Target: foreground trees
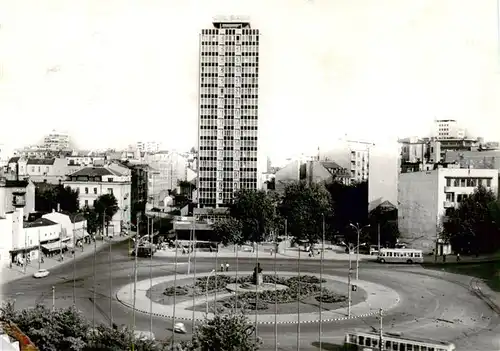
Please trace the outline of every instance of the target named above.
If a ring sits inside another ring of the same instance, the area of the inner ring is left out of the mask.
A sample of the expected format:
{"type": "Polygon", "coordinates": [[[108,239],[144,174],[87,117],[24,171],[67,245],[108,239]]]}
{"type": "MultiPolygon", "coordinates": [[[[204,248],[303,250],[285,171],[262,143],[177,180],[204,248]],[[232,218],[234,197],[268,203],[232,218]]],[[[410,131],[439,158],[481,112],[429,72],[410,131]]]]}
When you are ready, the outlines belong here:
{"type": "Polygon", "coordinates": [[[457,252],[468,253],[488,253],[496,251],[500,248],[500,206],[495,194],[481,185],[474,193],[461,202],[457,208],[452,208],[448,209],[446,214],[443,218],[443,229],[441,237],[452,245],[453,250],[457,252]]]}
{"type": "Polygon", "coordinates": [[[151,340],[135,339],[133,332],[127,329],[112,329],[104,325],[98,325],[94,331],[91,324],[78,311],[72,308],[51,310],[42,305],[26,310],[15,310],[13,303],[6,303],[0,310],[0,318],[1,322],[15,323],[28,338],[42,351],[57,351],[62,350],[85,351],[109,351],[124,350],[159,351],[175,350],[182,351],[208,351],[212,350],[229,351],[255,351],[259,349],[260,341],[256,340],[253,327],[245,316],[239,315],[233,315],[217,316],[198,325],[194,332],[192,341],[184,342],[174,345],[169,341],[161,342],[151,340]]]}

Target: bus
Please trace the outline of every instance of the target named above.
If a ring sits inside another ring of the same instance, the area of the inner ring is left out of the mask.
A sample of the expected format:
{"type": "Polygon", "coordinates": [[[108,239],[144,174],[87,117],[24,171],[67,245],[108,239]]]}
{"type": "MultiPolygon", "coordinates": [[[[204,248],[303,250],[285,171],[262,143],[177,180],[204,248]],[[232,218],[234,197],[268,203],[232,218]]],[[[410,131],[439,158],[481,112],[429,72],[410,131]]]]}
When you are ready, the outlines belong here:
{"type": "Polygon", "coordinates": [[[423,263],[423,255],[422,250],[412,249],[383,248],[380,251],[376,260],[381,263],[406,263],[410,264],[415,263],[423,263]]]}
{"type": "Polygon", "coordinates": [[[380,334],[377,332],[363,332],[355,331],[346,333],[344,348],[345,350],[362,351],[377,351],[381,350],[388,351],[455,351],[456,349],[454,344],[449,342],[433,340],[425,338],[405,336],[399,333],[382,333],[382,348],[380,348],[380,334]]]}

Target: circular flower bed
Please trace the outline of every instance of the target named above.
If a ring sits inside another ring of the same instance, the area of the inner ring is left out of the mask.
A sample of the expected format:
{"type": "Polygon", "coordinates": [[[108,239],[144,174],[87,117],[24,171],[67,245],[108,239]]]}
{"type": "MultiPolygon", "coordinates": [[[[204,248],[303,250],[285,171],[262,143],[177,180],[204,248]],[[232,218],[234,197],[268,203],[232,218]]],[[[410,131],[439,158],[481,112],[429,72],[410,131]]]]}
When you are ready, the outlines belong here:
{"type": "Polygon", "coordinates": [[[181,286],[178,286],[174,287],[170,287],[166,288],[163,294],[167,296],[174,296],[174,295],[178,296],[187,295],[189,291],[188,288],[181,286]]]}

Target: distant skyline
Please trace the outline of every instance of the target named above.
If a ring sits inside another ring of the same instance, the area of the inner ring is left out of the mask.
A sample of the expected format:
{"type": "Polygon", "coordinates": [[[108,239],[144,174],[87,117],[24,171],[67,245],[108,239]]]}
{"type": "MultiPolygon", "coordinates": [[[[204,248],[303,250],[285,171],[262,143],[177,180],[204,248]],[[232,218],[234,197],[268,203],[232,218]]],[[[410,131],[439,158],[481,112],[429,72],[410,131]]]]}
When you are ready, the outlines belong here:
{"type": "Polygon", "coordinates": [[[15,147],[35,143],[52,129],[67,131],[78,146],[85,149],[110,147],[121,148],[140,140],[161,142],[164,148],[188,150],[197,144],[197,98],[198,36],[202,28],[208,28],[215,15],[246,15],[262,34],[260,72],[260,127],[262,154],[274,160],[329,147],[332,140],[347,134],[352,138],[368,139],[380,144],[407,136],[429,134],[434,119],[455,118],[473,134],[494,140],[500,139],[500,98],[500,75],[496,0],[471,1],[345,0],[225,0],[151,0],[142,2],[110,1],[17,0],[0,3],[0,115],[3,123],[0,129],[0,142],[15,147]]]}

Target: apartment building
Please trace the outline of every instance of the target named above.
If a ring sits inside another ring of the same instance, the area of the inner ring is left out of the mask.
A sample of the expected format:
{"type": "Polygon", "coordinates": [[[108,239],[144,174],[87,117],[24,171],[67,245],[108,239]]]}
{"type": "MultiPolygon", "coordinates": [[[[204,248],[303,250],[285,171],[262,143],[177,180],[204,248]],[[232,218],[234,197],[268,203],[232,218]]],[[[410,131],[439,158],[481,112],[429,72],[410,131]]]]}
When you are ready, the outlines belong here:
{"type": "Polygon", "coordinates": [[[240,189],[258,189],[257,161],[258,149],[258,114],[259,47],[260,31],[251,27],[249,19],[240,17],[214,17],[212,28],[203,29],[200,36],[199,122],[198,141],[198,202],[200,206],[215,207],[225,206],[232,201],[234,192],[240,189]]]}
{"type": "Polygon", "coordinates": [[[105,166],[103,167],[86,167],[69,175],[63,185],[79,192],[80,208],[87,206],[92,207],[99,196],[106,194],[112,194],[117,200],[119,209],[110,222],[109,229],[109,235],[115,235],[120,233],[130,223],[131,213],[131,178],[130,171],[121,173],[117,170],[110,167],[105,166]]]}
{"type": "Polygon", "coordinates": [[[430,252],[435,248],[437,239],[448,208],[456,207],[459,203],[472,194],[478,186],[482,185],[491,190],[496,194],[498,190],[498,170],[490,169],[466,169],[449,165],[448,168],[439,168],[426,171],[403,173],[399,174],[398,201],[398,225],[403,241],[409,242],[414,247],[430,252]]]}

